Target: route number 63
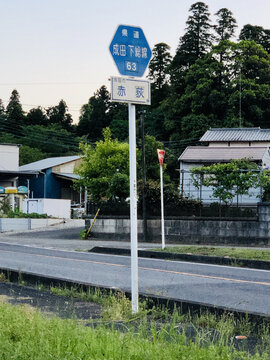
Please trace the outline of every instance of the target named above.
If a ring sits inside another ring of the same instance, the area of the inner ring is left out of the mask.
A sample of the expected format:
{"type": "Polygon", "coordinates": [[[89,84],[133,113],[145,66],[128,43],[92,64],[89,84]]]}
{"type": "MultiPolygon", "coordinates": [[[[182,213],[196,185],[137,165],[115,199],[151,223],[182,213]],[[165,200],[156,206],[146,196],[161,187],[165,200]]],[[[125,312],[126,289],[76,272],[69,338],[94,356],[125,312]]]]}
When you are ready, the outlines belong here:
{"type": "Polygon", "coordinates": [[[136,62],[132,62],[128,61],[126,63],[126,70],[136,72],[137,70],[137,66],[136,62]]]}

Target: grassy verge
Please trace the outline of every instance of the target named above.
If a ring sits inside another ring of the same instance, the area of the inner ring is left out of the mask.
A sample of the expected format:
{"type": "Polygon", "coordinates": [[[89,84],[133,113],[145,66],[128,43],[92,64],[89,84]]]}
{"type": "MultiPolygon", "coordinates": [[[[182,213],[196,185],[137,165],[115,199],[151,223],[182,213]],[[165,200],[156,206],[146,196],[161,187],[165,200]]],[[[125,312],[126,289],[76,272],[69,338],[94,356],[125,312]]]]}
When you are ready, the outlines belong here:
{"type": "Polygon", "coordinates": [[[52,359],[57,360],[94,359],[110,359],[114,360],[137,359],[152,359],[159,360],[183,359],[196,360],[200,359],[215,360],[237,360],[245,359],[264,360],[269,359],[269,353],[250,355],[246,353],[235,351],[229,346],[220,341],[219,343],[211,343],[204,347],[201,346],[201,339],[197,338],[194,342],[187,342],[184,334],[180,334],[175,331],[175,324],[173,320],[170,326],[162,329],[152,326],[150,330],[142,327],[135,332],[131,331],[125,333],[121,333],[112,329],[105,328],[101,326],[95,329],[79,325],[74,321],[61,320],[57,318],[47,319],[37,312],[27,307],[15,307],[8,304],[0,304],[0,359],[43,360],[52,359]]]}
{"type": "Polygon", "coordinates": [[[163,250],[159,249],[151,249],[157,251],[161,251],[175,253],[201,255],[217,256],[222,257],[227,257],[239,259],[248,259],[257,260],[270,261],[270,251],[268,250],[246,249],[242,248],[226,247],[190,246],[177,246],[173,247],[167,247],[163,250]]]}

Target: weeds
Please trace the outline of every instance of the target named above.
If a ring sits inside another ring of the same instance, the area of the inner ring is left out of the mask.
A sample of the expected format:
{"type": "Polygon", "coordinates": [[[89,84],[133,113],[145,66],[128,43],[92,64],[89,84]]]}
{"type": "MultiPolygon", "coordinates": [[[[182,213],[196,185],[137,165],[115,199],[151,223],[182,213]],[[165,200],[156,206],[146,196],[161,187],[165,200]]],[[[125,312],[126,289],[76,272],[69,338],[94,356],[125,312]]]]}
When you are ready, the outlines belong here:
{"type": "Polygon", "coordinates": [[[1,272],[0,275],[0,282],[6,282],[9,280],[7,279],[5,274],[1,272]]]}
{"type": "MultiPolygon", "coordinates": [[[[244,259],[270,261],[270,250],[247,249],[243,248],[225,247],[198,246],[176,246],[172,247],[167,247],[163,250],[159,249],[151,249],[157,251],[162,251],[174,253],[192,254],[199,255],[217,256],[222,257],[232,258],[232,262],[235,259],[244,259]]],[[[239,263],[238,261],[236,266],[240,266],[239,263]]]]}
{"type": "Polygon", "coordinates": [[[175,330],[174,322],[170,327],[160,329],[152,323],[151,332],[146,335],[145,328],[138,329],[136,333],[130,331],[123,333],[100,326],[95,329],[79,325],[74,321],[62,320],[57,318],[47,319],[38,312],[32,313],[21,307],[16,307],[4,303],[0,307],[0,330],[1,336],[0,359],[9,359],[45,360],[54,359],[96,359],[127,360],[131,359],[166,360],[186,359],[193,360],[203,359],[212,360],[269,360],[269,354],[256,354],[252,356],[245,352],[239,352],[219,343],[210,343],[202,348],[203,334],[195,341],[189,342],[184,333],[181,334],[175,330]]]}

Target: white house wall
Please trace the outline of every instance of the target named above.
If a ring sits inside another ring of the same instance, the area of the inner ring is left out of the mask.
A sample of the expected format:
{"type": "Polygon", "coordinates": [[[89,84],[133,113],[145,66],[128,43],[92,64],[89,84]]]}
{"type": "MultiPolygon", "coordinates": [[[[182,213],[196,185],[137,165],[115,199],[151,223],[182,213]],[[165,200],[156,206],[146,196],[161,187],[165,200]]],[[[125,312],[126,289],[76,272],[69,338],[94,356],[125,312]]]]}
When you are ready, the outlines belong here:
{"type": "MultiPolygon", "coordinates": [[[[200,190],[193,184],[192,177],[190,170],[195,167],[201,167],[203,164],[187,163],[180,162],[180,191],[185,197],[197,200],[202,200],[203,204],[208,204],[219,201],[219,199],[213,197],[213,188],[202,186],[200,190]]],[[[232,202],[233,204],[237,204],[237,200],[239,204],[244,204],[253,205],[257,204],[260,200],[261,194],[261,190],[258,188],[251,188],[248,195],[239,196],[238,199],[235,195],[232,202]]]]}
{"type": "Polygon", "coordinates": [[[16,145],[4,145],[0,144],[0,170],[17,171],[18,171],[19,165],[19,147],[16,145]]]}

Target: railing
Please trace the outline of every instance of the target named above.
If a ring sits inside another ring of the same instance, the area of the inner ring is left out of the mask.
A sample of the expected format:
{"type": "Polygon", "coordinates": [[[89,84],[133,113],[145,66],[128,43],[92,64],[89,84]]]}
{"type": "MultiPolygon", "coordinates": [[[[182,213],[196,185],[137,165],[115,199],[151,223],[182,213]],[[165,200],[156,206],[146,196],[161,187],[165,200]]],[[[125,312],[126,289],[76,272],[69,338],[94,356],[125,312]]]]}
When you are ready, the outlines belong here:
{"type": "MultiPolygon", "coordinates": [[[[184,204],[179,206],[167,205],[164,206],[165,217],[179,217],[202,218],[252,218],[257,217],[257,206],[241,207],[222,205],[218,203],[213,203],[209,205],[186,205],[184,204]]],[[[129,203],[125,202],[109,202],[98,203],[90,202],[87,203],[87,216],[94,216],[99,208],[100,208],[99,216],[122,216],[129,217],[130,213],[129,203]]],[[[151,203],[146,205],[147,218],[156,217],[160,217],[160,208],[151,206],[151,203]]],[[[142,207],[139,203],[138,210],[138,218],[143,216],[142,207]]]]}

